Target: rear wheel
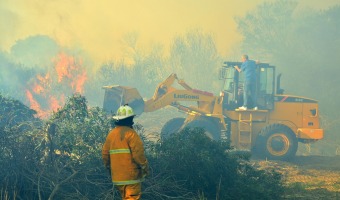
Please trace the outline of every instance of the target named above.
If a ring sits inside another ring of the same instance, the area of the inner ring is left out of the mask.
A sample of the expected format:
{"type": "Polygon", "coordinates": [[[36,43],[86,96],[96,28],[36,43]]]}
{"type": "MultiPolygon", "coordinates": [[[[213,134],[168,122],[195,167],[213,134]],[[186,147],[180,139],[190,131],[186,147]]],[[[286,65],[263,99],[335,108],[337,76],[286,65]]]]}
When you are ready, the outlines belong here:
{"type": "Polygon", "coordinates": [[[185,118],[174,118],[165,123],[165,124],[161,130],[161,140],[167,139],[168,138],[175,133],[177,133],[183,124],[184,124],[185,118]]]}
{"type": "Polygon", "coordinates": [[[256,151],[255,151],[258,156],[263,157],[274,160],[288,160],[295,156],[298,146],[298,141],[294,133],[291,129],[286,126],[278,124],[273,124],[264,128],[260,133],[257,139],[256,147],[256,151]]]}
{"type": "Polygon", "coordinates": [[[220,140],[221,138],[220,130],[218,126],[214,123],[208,120],[200,119],[196,120],[195,120],[189,123],[188,124],[186,127],[191,128],[203,128],[205,131],[205,133],[210,139],[215,140],[220,140]]]}

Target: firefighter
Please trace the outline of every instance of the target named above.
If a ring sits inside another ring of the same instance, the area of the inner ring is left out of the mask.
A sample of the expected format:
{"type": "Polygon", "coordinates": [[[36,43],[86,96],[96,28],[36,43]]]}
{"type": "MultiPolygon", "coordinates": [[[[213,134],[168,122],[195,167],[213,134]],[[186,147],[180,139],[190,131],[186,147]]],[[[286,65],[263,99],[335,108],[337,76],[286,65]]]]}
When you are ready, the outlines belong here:
{"type": "Polygon", "coordinates": [[[113,118],[116,126],[110,131],[102,148],[102,156],[105,167],[109,169],[114,187],[119,191],[123,199],[141,199],[141,183],[146,175],[148,175],[148,162],[145,156],[144,151],[143,142],[132,126],[134,124],[133,119],[135,115],[133,109],[127,105],[119,107],[116,115],[113,118]]]}

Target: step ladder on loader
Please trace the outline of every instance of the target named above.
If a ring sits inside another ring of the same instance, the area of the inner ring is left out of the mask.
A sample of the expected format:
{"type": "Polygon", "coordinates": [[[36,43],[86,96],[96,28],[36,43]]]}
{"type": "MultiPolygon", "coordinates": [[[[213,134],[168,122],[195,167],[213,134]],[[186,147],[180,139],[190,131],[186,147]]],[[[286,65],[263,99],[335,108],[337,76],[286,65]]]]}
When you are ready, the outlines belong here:
{"type": "Polygon", "coordinates": [[[251,148],[253,128],[253,112],[251,111],[243,111],[239,112],[238,127],[238,138],[239,148],[244,149],[249,149],[251,148]]]}
{"type": "Polygon", "coordinates": [[[256,133],[260,131],[259,128],[258,124],[261,123],[265,123],[267,122],[268,110],[236,110],[236,114],[234,119],[239,118],[236,120],[238,120],[235,128],[237,128],[235,140],[237,140],[237,141],[236,145],[238,149],[247,151],[251,150],[252,144],[256,136],[256,133]]]}

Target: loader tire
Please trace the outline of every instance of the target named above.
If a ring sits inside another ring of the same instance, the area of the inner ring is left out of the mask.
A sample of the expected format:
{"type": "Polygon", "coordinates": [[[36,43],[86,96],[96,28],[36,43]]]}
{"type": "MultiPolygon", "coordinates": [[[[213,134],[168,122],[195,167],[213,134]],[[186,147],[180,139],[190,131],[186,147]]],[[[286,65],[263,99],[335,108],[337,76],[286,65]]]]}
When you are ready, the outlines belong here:
{"type": "Polygon", "coordinates": [[[161,140],[164,140],[168,138],[175,133],[177,133],[183,124],[184,124],[185,118],[174,118],[165,123],[165,124],[161,130],[161,140]]]}
{"type": "Polygon", "coordinates": [[[298,141],[293,131],[288,127],[284,125],[278,124],[271,124],[262,129],[256,141],[256,146],[255,144],[254,151],[255,155],[261,158],[266,158],[272,160],[282,160],[286,161],[294,157],[297,151],[298,145],[298,141]]]}
{"type": "Polygon", "coordinates": [[[195,120],[189,123],[188,124],[186,127],[191,128],[203,128],[205,131],[205,133],[210,139],[215,140],[217,141],[221,139],[221,135],[220,132],[219,127],[212,122],[208,120],[200,119],[196,120],[195,120]]]}

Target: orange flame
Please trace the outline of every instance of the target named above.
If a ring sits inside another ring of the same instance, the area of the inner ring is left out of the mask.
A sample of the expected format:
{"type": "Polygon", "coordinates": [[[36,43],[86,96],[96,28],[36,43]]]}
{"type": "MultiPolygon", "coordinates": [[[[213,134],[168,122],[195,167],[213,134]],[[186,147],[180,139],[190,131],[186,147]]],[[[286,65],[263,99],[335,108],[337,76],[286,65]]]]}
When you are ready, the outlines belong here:
{"type": "Polygon", "coordinates": [[[34,93],[39,94],[44,93],[47,88],[50,84],[50,76],[48,72],[45,76],[46,77],[40,76],[42,75],[37,75],[37,82],[35,82],[33,87],[32,89],[34,93]],[[38,82],[40,83],[37,83],[38,82]]]}
{"type": "Polygon", "coordinates": [[[29,107],[32,109],[36,111],[37,111],[37,117],[42,117],[46,114],[45,113],[41,108],[40,105],[33,97],[32,93],[28,90],[26,90],[26,95],[28,99],[31,106],[29,107]]]}
{"type": "Polygon", "coordinates": [[[58,82],[61,82],[64,77],[71,78],[71,74],[70,71],[73,67],[74,69],[74,58],[72,57],[70,57],[63,53],[60,53],[58,56],[57,62],[55,68],[56,71],[58,76],[58,82]]]}
{"type": "Polygon", "coordinates": [[[83,87],[87,79],[86,71],[85,70],[82,74],[78,75],[78,76],[72,84],[71,83],[73,90],[74,88],[76,92],[82,94],[83,92],[83,87]]]}
{"type": "Polygon", "coordinates": [[[56,111],[63,105],[60,105],[60,104],[65,102],[65,100],[64,95],[61,95],[61,99],[59,100],[55,97],[54,96],[50,97],[49,101],[51,110],[56,111]]]}
{"type": "Polygon", "coordinates": [[[75,58],[64,53],[60,53],[54,60],[55,65],[54,68],[47,72],[45,76],[41,75],[37,75],[35,79],[31,81],[31,87],[26,90],[26,96],[29,102],[31,108],[37,111],[37,116],[41,118],[47,118],[53,111],[57,111],[65,102],[65,95],[70,95],[73,93],[78,93],[82,94],[84,91],[84,85],[87,79],[87,74],[86,70],[82,66],[81,60],[75,58]],[[55,75],[57,77],[52,77],[51,75],[55,75]]]}

